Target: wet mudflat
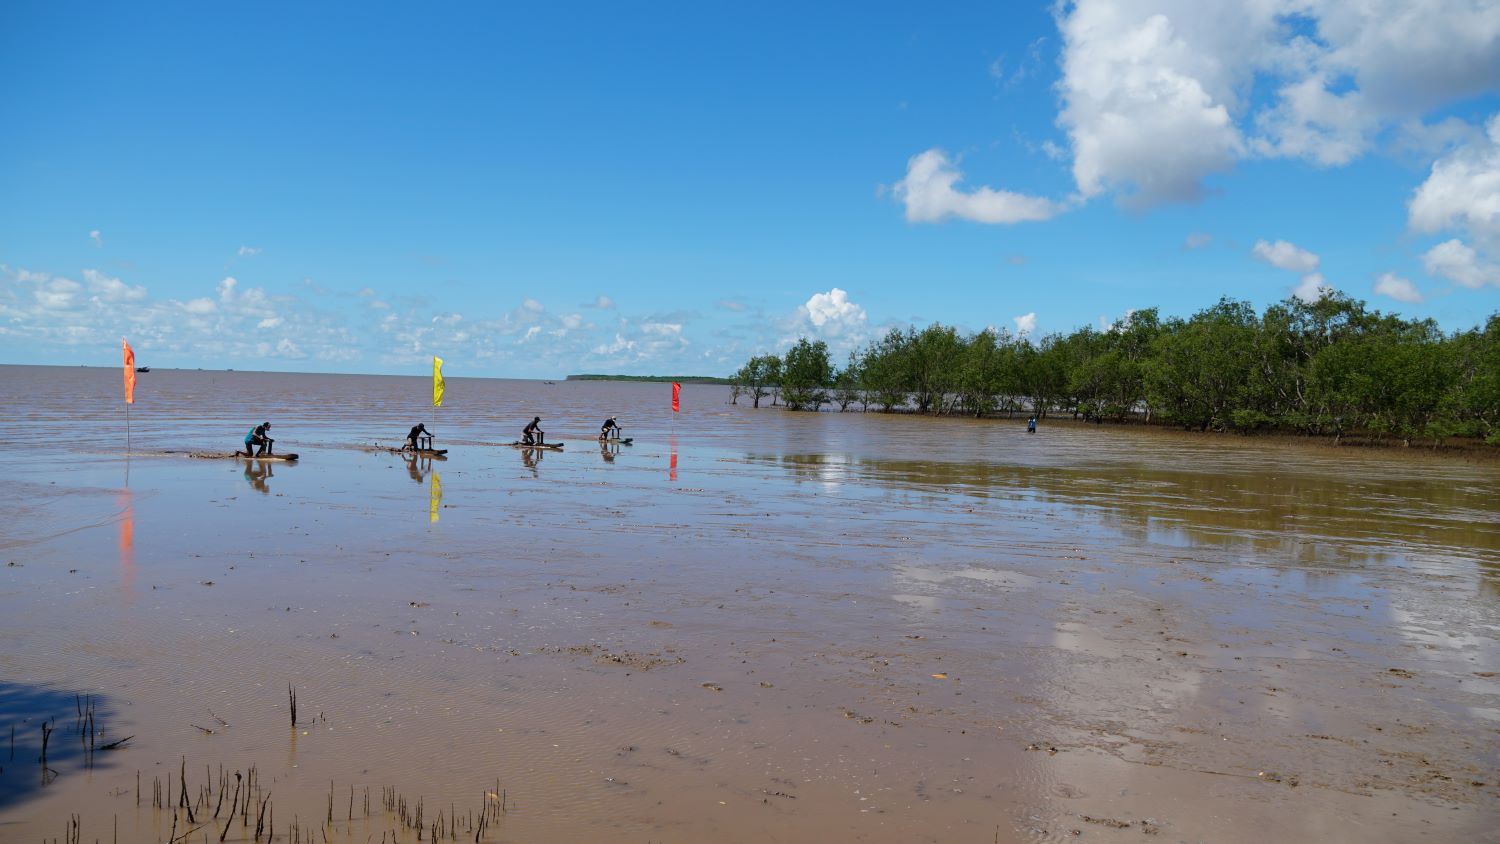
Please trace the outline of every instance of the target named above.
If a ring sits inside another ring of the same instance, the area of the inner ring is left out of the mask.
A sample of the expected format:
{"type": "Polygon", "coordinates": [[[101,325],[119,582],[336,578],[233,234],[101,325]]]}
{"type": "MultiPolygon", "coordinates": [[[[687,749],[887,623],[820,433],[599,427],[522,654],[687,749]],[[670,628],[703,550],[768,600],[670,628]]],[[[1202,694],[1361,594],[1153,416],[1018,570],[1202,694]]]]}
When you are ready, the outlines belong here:
{"type": "MultiPolygon", "coordinates": [[[[430,409],[424,379],[155,371],[141,377],[127,463],[116,371],[0,367],[0,399],[10,411],[0,504],[9,515],[0,545],[0,840],[63,839],[73,814],[85,840],[165,841],[186,814],[153,807],[153,783],[187,771],[190,802],[216,799],[225,771],[255,770],[273,805],[275,837],[418,841],[380,801],[382,787],[459,820],[458,839],[497,789],[506,806],[483,834],[486,841],[1042,841],[1487,840],[1500,822],[1500,465],[1423,455],[1056,424],[1027,437],[1021,424],[849,414],[797,414],[730,406],[726,389],[689,385],[674,419],[665,385],[448,380],[448,407],[430,409]],[[187,459],[161,450],[226,451],[263,419],[299,464],[187,459]],[[448,460],[410,461],[368,447],[393,443],[418,420],[435,430],[448,460]],[[560,454],[502,449],[536,413],[560,454]],[[603,449],[590,440],[613,413],[637,444],[603,449]],[[94,705],[95,752],[86,751],[75,694],[94,705]],[[37,761],[42,721],[56,725],[46,777],[37,761]],[[290,727],[287,685],[298,690],[298,725],[290,727]]],[[[254,809],[223,838],[254,840],[254,809]]]]}

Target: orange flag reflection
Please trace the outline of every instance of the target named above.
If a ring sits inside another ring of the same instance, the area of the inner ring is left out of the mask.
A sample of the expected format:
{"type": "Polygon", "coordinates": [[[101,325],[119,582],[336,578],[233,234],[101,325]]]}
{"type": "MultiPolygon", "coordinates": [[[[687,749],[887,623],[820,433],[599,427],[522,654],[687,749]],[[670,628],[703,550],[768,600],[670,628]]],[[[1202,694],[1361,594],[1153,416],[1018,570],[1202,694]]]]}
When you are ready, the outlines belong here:
{"type": "Polygon", "coordinates": [[[134,531],[133,498],[131,491],[127,489],[122,491],[118,497],[121,508],[119,537],[120,581],[121,588],[127,597],[133,596],[133,585],[136,573],[134,549],[134,531]]]}

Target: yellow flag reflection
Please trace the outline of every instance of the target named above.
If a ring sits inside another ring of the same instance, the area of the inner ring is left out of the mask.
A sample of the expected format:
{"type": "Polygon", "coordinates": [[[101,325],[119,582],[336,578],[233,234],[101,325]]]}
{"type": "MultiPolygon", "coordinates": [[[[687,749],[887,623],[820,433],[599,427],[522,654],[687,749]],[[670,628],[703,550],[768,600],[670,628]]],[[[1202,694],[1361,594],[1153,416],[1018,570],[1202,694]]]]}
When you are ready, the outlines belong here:
{"type": "Polygon", "coordinates": [[[439,475],[437,471],[433,470],[431,474],[430,491],[430,512],[429,510],[430,523],[436,523],[439,519],[439,510],[441,505],[442,491],[439,475]]]}

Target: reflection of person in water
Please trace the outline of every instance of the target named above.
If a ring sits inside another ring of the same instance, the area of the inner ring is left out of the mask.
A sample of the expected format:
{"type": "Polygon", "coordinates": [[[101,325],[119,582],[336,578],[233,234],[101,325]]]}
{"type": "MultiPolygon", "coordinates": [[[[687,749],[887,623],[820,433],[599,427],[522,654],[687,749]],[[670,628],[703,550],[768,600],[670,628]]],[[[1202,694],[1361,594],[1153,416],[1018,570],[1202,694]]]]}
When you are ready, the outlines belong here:
{"type": "Polygon", "coordinates": [[[538,476],[537,469],[537,465],[543,456],[543,452],[539,450],[520,449],[523,465],[531,470],[534,477],[538,476]]]}
{"type": "Polygon", "coordinates": [[[410,477],[419,484],[423,482],[424,478],[422,471],[418,465],[418,458],[415,454],[406,458],[405,461],[410,477]]]}
{"type": "Polygon", "coordinates": [[[265,461],[247,461],[244,476],[253,488],[263,494],[269,494],[267,479],[273,477],[272,464],[265,461]]]}

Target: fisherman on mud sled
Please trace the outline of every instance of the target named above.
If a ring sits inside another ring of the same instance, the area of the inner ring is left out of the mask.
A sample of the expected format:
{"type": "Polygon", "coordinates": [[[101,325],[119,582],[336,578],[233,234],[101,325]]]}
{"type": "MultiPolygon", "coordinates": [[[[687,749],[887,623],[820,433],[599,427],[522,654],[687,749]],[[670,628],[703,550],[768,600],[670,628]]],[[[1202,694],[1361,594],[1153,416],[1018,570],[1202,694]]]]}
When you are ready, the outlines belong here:
{"type": "Polygon", "coordinates": [[[544,432],[539,428],[540,416],[536,417],[523,429],[521,442],[525,445],[540,445],[544,444],[544,432]]]}
{"type": "Polygon", "coordinates": [[[270,422],[264,422],[249,431],[244,438],[245,457],[258,456],[265,456],[272,453],[274,440],[269,437],[270,422]],[[251,451],[254,446],[258,446],[258,451],[251,451]]]}
{"type": "Polygon", "coordinates": [[[411,429],[402,447],[403,451],[409,449],[413,451],[433,449],[433,434],[425,428],[425,423],[420,423],[411,429]]]}

